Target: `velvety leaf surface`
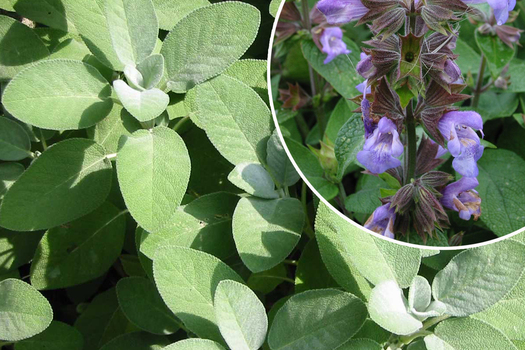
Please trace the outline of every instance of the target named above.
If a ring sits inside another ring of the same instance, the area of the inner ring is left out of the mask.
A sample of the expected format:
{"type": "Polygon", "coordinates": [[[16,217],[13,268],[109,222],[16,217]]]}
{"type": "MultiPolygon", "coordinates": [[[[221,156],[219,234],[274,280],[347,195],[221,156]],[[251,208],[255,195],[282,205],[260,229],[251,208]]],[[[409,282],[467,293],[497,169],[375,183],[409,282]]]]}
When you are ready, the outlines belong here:
{"type": "Polygon", "coordinates": [[[338,178],[342,178],[345,174],[346,169],[353,164],[358,164],[356,157],[357,153],[363,149],[364,141],[365,141],[363,124],[360,114],[353,114],[347,122],[341,128],[338,133],[335,142],[335,152],[336,158],[339,164],[338,178]]]}
{"type": "Polygon", "coordinates": [[[270,199],[278,198],[278,194],[275,189],[275,185],[271,176],[261,164],[255,163],[239,163],[228,176],[228,180],[241,189],[256,197],[270,199]]]}
{"type": "Polygon", "coordinates": [[[276,181],[283,186],[293,186],[300,178],[300,177],[287,155],[285,150],[277,133],[274,132],[268,141],[267,148],[267,156],[266,161],[270,171],[276,181]]]}
{"type": "Polygon", "coordinates": [[[334,349],[348,341],[359,329],[366,320],[367,313],[365,304],[358,298],[348,293],[332,289],[322,289],[324,290],[308,291],[291,297],[277,313],[271,327],[269,335],[269,345],[272,350],[298,350],[302,349],[319,350],[327,350],[334,349]]]}
{"type": "Polygon", "coordinates": [[[0,274],[3,274],[15,269],[29,262],[33,257],[38,244],[43,235],[41,232],[27,233],[15,232],[0,228],[0,274]]]}
{"type": "Polygon", "coordinates": [[[139,121],[144,122],[154,119],[165,111],[169,103],[169,96],[161,90],[156,88],[140,91],[133,88],[120,79],[113,82],[113,86],[118,97],[125,109],[139,121]]]}
{"type": "Polygon", "coordinates": [[[24,166],[18,163],[11,162],[8,162],[0,164],[0,201],[2,200],[5,194],[8,190],[22,174],[25,170],[24,166]]]}
{"type": "Polygon", "coordinates": [[[186,327],[200,337],[223,342],[219,331],[213,305],[213,298],[218,284],[223,280],[232,280],[242,282],[241,278],[228,266],[216,258],[206,253],[189,248],[173,246],[164,246],[157,249],[153,264],[155,283],[165,303],[176,316],[183,321],[186,327]]]}
{"type": "Polygon", "coordinates": [[[77,33],[76,29],[72,22],[68,18],[61,0],[9,0],[13,5],[13,10],[19,14],[36,22],[41,23],[64,32],[77,33]]]}
{"type": "Polygon", "coordinates": [[[174,26],[178,22],[187,15],[198,8],[206,6],[211,3],[207,0],[180,0],[175,3],[171,0],[153,0],[153,1],[159,22],[159,25],[161,29],[170,31],[174,26]]]}
{"type": "Polygon", "coordinates": [[[15,161],[24,159],[31,155],[30,148],[31,150],[31,142],[28,135],[23,128],[16,122],[4,117],[0,117],[0,160],[5,161],[15,161]]]}
{"type": "Polygon", "coordinates": [[[117,169],[119,184],[127,207],[138,224],[149,232],[156,232],[163,228],[174,214],[175,210],[182,201],[189,180],[191,164],[187,149],[183,141],[176,132],[165,127],[157,127],[151,130],[138,130],[129,137],[125,136],[121,138],[117,161],[117,169]]]}
{"type": "Polygon", "coordinates": [[[0,282],[0,294],[2,297],[0,300],[0,339],[12,342],[22,340],[33,336],[45,330],[50,324],[53,318],[53,312],[51,306],[45,297],[38,292],[34,287],[20,280],[11,278],[0,282]]]}
{"type": "Polygon", "coordinates": [[[131,350],[158,350],[162,349],[170,343],[166,337],[152,334],[144,332],[132,332],[120,336],[112,340],[103,346],[102,345],[101,350],[120,350],[124,349],[131,350]]]}
{"type": "Polygon", "coordinates": [[[92,126],[106,117],[111,111],[114,102],[110,99],[111,87],[99,72],[94,67],[80,61],[60,59],[37,62],[16,76],[5,89],[2,102],[8,112],[23,122],[42,128],[56,130],[81,129],[92,126]]]}
{"type": "Polygon", "coordinates": [[[195,10],[178,22],[166,38],[161,52],[166,61],[166,69],[169,79],[168,85],[173,92],[184,92],[196,85],[220,74],[243,55],[253,42],[257,34],[260,22],[260,13],[255,7],[241,2],[223,2],[195,10]]]}
{"type": "Polygon", "coordinates": [[[304,211],[300,201],[294,198],[267,200],[249,197],[240,199],[233,217],[233,234],[238,252],[245,265],[253,272],[258,272],[270,269],[284,260],[290,253],[299,241],[304,223],[304,211]]]}
{"type": "Polygon", "coordinates": [[[46,330],[39,334],[23,341],[16,343],[15,350],[83,350],[83,338],[79,331],[72,327],[64,323],[56,321],[53,321],[46,330]]]}
{"type": "Polygon", "coordinates": [[[179,341],[168,346],[162,350],[224,350],[224,347],[217,343],[213,341],[204,339],[184,339],[186,340],[179,341]]]}
{"type": "Polygon", "coordinates": [[[298,261],[295,276],[295,292],[298,293],[312,289],[336,288],[338,286],[330,274],[323,261],[316,240],[311,240],[306,245],[302,252],[300,259],[298,261]]]}
{"type": "Polygon", "coordinates": [[[82,139],[68,139],[52,146],[33,162],[30,166],[11,187],[5,196],[0,207],[0,225],[11,230],[22,231],[30,231],[50,228],[69,222],[87,214],[101,205],[105,200],[110,190],[111,182],[111,162],[107,159],[103,147],[90,140],[82,139]]]}
{"type": "Polygon", "coordinates": [[[380,350],[384,348],[378,343],[370,339],[352,339],[337,349],[340,350],[380,350]]]}
{"type": "Polygon", "coordinates": [[[122,212],[112,204],[106,202],[96,210],[81,218],[65,225],[56,227],[48,230],[38,245],[31,267],[31,283],[38,289],[55,289],[68,287],[83,283],[96,278],[106,272],[117,259],[121,252],[124,241],[125,227],[125,218],[122,212]]]}

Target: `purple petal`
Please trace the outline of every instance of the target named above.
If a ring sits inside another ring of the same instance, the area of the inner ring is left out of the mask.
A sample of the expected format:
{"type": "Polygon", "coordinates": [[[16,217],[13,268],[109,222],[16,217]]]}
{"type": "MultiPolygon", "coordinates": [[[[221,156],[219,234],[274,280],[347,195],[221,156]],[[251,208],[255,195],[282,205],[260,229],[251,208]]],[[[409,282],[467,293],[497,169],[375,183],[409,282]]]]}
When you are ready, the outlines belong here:
{"type": "Polygon", "coordinates": [[[325,16],[328,23],[333,25],[336,24],[343,24],[360,19],[362,17],[368,12],[368,9],[362,4],[360,0],[321,0],[317,5],[317,7],[325,16]]]}

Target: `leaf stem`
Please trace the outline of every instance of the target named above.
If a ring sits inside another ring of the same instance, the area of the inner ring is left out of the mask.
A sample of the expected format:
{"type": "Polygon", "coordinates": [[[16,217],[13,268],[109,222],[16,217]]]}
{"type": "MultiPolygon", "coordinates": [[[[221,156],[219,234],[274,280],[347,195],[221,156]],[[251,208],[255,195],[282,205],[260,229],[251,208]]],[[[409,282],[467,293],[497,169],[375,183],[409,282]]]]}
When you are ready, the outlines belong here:
{"type": "Polygon", "coordinates": [[[40,135],[40,140],[42,145],[43,151],[46,151],[48,146],[47,147],[47,143],[44,136],[42,129],[39,129],[40,135]]]}
{"type": "Polygon", "coordinates": [[[406,123],[407,133],[408,142],[407,143],[405,168],[404,185],[408,184],[415,176],[416,163],[417,153],[417,146],[416,123],[415,118],[414,118],[412,101],[410,101],[407,107],[406,123]]]}
{"type": "Polygon", "coordinates": [[[188,116],[184,116],[186,117],[181,118],[181,120],[180,120],[174,125],[172,129],[175,131],[177,131],[191,118],[188,116]]]}
{"type": "Polygon", "coordinates": [[[297,260],[294,260],[286,259],[285,258],[284,263],[290,265],[297,266],[298,264],[297,260]]]}
{"type": "Polygon", "coordinates": [[[476,86],[474,92],[474,97],[472,101],[472,106],[473,108],[477,108],[479,104],[480,97],[483,91],[483,87],[484,73],[486,68],[487,62],[487,60],[483,53],[481,55],[481,61],[479,69],[477,81],[476,86]]]}

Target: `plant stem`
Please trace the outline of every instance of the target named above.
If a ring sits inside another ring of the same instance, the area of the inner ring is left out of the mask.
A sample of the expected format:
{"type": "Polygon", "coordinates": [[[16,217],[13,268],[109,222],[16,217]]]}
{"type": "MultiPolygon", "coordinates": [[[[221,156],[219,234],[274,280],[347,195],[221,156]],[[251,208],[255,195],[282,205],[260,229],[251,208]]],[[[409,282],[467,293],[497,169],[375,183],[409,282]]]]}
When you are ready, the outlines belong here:
{"type": "Polygon", "coordinates": [[[286,259],[285,258],[284,263],[290,265],[297,266],[298,264],[297,260],[292,260],[286,259]]]}
{"type": "Polygon", "coordinates": [[[181,118],[181,120],[180,120],[174,125],[172,129],[175,131],[177,131],[191,118],[188,116],[184,116],[186,117],[181,118]]]}
{"type": "Polygon", "coordinates": [[[406,157],[407,157],[405,165],[404,185],[408,184],[413,179],[415,175],[416,165],[417,138],[416,131],[416,122],[414,117],[413,110],[412,101],[410,101],[407,107],[406,123],[408,142],[407,141],[406,157]]]}
{"type": "Polygon", "coordinates": [[[479,69],[477,81],[475,90],[474,91],[474,97],[472,101],[472,106],[473,108],[477,108],[479,104],[480,97],[483,91],[483,87],[484,73],[486,68],[487,62],[487,61],[486,57],[485,57],[482,52],[481,59],[481,63],[479,69]]]}
{"type": "Polygon", "coordinates": [[[43,151],[46,151],[47,149],[47,145],[42,129],[39,129],[40,135],[40,140],[42,145],[43,151]]]}

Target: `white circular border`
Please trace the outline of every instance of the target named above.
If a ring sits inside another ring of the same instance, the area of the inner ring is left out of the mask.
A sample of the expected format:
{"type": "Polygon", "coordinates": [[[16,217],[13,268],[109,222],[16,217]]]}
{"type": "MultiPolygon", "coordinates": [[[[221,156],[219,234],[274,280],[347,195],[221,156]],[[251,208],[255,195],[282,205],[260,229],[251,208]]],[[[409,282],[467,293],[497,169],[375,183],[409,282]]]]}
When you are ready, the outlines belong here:
{"type": "Polygon", "coordinates": [[[282,144],[289,159],[300,176],[310,189],[317,197],[321,201],[340,217],[350,224],[378,238],[386,241],[390,243],[394,243],[408,247],[426,250],[449,250],[449,251],[470,249],[496,243],[508,239],[525,231],[525,227],[504,236],[486,242],[456,247],[423,246],[404,242],[387,238],[360,225],[344,215],[324,198],[318,192],[311,184],[296,163],[289,150],[282,134],[275,111],[271,82],[271,65],[274,40],[278,21],[286,0],[283,0],[275,17],[269,45],[267,61],[267,74],[268,92],[272,116],[275,125],[282,144]]]}

